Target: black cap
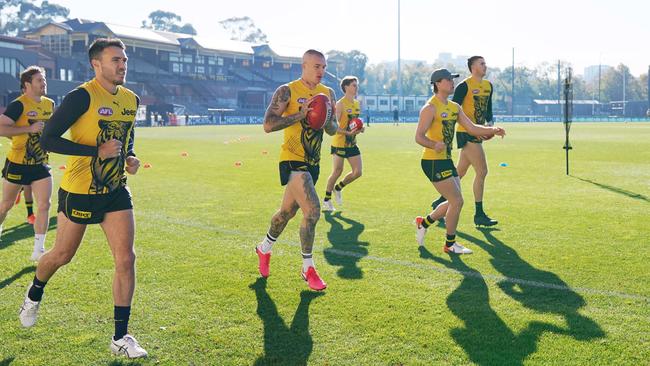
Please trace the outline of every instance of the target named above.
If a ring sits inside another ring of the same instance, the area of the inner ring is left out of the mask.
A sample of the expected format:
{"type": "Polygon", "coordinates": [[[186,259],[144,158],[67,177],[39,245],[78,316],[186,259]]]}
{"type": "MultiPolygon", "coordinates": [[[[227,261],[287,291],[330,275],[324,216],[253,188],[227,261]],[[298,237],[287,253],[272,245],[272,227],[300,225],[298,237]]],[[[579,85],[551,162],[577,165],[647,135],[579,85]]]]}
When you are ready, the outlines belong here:
{"type": "Polygon", "coordinates": [[[440,68],[442,69],[436,69],[431,75],[431,84],[432,84],[439,81],[443,79],[451,79],[459,77],[460,75],[456,73],[457,74],[452,74],[450,71],[445,68],[440,68]]]}

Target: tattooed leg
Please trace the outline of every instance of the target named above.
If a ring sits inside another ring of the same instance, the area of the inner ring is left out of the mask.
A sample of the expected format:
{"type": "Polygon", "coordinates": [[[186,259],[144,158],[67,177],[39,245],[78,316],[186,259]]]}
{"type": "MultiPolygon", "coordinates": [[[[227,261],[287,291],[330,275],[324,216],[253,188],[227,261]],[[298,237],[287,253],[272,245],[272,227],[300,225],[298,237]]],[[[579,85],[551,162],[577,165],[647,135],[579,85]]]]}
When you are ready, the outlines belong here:
{"type": "Polygon", "coordinates": [[[271,224],[269,230],[269,234],[276,238],[282,233],[287,224],[295,215],[299,207],[298,204],[291,194],[289,187],[286,188],[282,204],[280,208],[273,216],[271,220],[271,224]]]}
{"type": "Polygon", "coordinates": [[[312,252],[316,225],[320,217],[320,203],[314,187],[313,181],[310,174],[299,172],[301,173],[294,172],[290,181],[291,189],[294,196],[303,213],[303,219],[301,223],[300,232],[301,245],[302,253],[308,254],[312,252]]]}

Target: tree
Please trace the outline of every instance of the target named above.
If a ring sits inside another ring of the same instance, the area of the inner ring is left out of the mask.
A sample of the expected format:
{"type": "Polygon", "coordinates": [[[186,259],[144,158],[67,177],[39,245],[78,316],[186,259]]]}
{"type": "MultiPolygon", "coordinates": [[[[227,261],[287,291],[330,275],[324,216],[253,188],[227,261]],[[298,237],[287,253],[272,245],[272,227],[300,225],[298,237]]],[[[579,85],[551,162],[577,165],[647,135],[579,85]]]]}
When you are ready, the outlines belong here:
{"type": "Polygon", "coordinates": [[[628,67],[623,64],[620,64],[615,68],[608,70],[603,77],[602,83],[603,87],[602,88],[605,102],[614,101],[623,101],[623,79],[625,76],[625,99],[629,101],[632,100],[641,100],[643,95],[642,87],[638,79],[631,75],[628,67]]]}
{"type": "Polygon", "coordinates": [[[161,10],[157,10],[150,13],[148,17],[150,19],[142,22],[142,28],[147,28],[156,30],[180,33],[192,35],[196,35],[197,33],[194,27],[189,22],[181,26],[182,17],[174,13],[161,10]]]}
{"type": "Polygon", "coordinates": [[[233,40],[255,43],[268,43],[266,34],[259,28],[255,24],[253,20],[250,17],[247,16],[243,17],[232,17],[218,22],[230,35],[230,39],[233,40]]]}
{"type": "Polygon", "coordinates": [[[66,19],[69,14],[69,9],[65,7],[46,1],[42,1],[39,5],[32,0],[2,0],[0,3],[0,34],[15,36],[22,31],[37,28],[52,21],[62,21],[66,19]]]}
{"type": "Polygon", "coordinates": [[[345,52],[336,50],[327,51],[328,61],[334,65],[335,69],[330,71],[339,77],[343,77],[347,75],[352,75],[357,77],[362,84],[365,79],[365,70],[368,57],[362,52],[357,50],[353,50],[349,52],[345,52]]]}

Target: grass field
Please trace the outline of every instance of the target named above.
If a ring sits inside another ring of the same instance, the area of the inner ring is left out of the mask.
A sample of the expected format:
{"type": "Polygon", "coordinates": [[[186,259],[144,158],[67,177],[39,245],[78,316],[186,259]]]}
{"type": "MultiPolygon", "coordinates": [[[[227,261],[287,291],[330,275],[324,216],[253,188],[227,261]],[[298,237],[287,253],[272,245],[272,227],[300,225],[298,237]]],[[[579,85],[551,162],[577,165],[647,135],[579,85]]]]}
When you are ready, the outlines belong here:
{"type": "MultiPolygon", "coordinates": [[[[269,281],[259,279],[253,246],[261,240],[282,195],[276,166],[282,133],[264,134],[260,126],[142,128],[137,131],[136,150],[142,162],[153,166],[128,179],[134,196],[137,225],[138,281],[130,329],[151,356],[141,364],[188,365],[314,364],[323,365],[641,365],[650,361],[650,124],[574,124],[572,128],[571,176],[565,176],[562,124],[505,124],[509,136],[485,143],[490,168],[485,195],[485,210],[501,222],[495,230],[479,230],[473,227],[472,172],[463,182],[465,204],[459,227],[459,240],[475,252],[470,256],[450,256],[443,253],[444,229],[432,226],[427,235],[426,249],[418,250],[411,221],[425,212],[436,194],[420,170],[420,149],[413,140],[415,125],[373,125],[358,138],[364,162],[364,176],[344,190],[345,206],[334,215],[322,215],[317,227],[314,261],[329,287],[323,294],[309,291],[299,275],[301,263],[298,229],[300,215],[290,223],[275,246],[269,281]]],[[[115,365],[132,363],[111,357],[108,346],[113,331],[111,286],[112,258],[99,227],[90,227],[77,257],[48,283],[37,326],[22,330],[16,314],[35,269],[29,261],[34,233],[24,222],[23,203],[9,214],[0,246],[0,365],[115,365]]],[[[321,198],[331,167],[330,156],[324,153],[317,190],[321,198]]],[[[56,190],[61,180],[62,156],[51,157],[56,190]]],[[[46,248],[53,246],[54,229],[47,238],[46,248]]],[[[329,137],[324,138],[323,153],[329,152],[329,137]]]]}

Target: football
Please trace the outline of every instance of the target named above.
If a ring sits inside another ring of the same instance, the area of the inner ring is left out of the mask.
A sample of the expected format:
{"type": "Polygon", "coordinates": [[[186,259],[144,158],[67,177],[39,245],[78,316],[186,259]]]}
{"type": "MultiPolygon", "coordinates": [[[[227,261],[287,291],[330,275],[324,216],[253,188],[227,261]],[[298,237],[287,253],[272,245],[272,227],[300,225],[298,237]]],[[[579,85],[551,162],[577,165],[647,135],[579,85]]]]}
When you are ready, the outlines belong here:
{"type": "Polygon", "coordinates": [[[324,94],[321,93],[314,96],[308,106],[311,110],[307,114],[306,119],[310,127],[315,130],[320,130],[324,125],[331,117],[333,110],[329,98],[324,94]]]}
{"type": "Polygon", "coordinates": [[[353,118],[349,123],[349,125],[348,125],[351,131],[355,131],[360,129],[363,128],[363,121],[359,118],[353,118]]]}

